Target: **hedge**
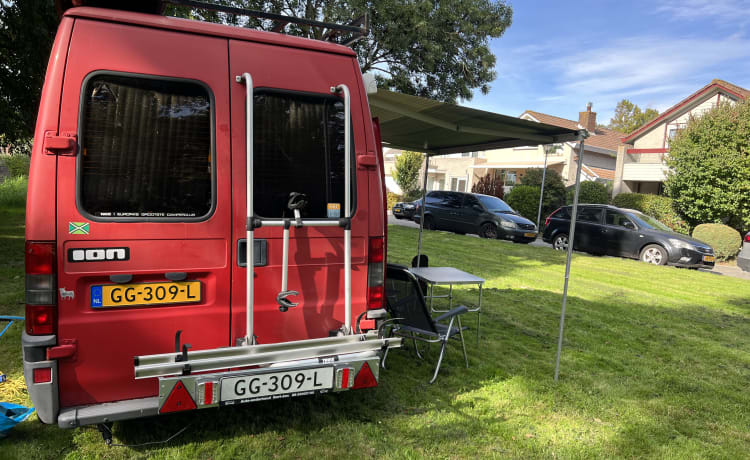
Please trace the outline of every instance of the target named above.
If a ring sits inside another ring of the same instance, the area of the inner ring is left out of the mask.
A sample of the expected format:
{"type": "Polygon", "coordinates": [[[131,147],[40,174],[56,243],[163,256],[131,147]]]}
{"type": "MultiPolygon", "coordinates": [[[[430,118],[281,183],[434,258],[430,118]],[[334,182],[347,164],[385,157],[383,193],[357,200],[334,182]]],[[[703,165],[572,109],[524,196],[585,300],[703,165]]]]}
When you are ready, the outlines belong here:
{"type": "Polygon", "coordinates": [[[688,235],[690,234],[690,227],[688,223],[677,214],[672,199],[668,197],[650,194],[630,193],[621,193],[614,197],[612,201],[612,205],[623,208],[634,209],[651,216],[655,218],[676,232],[688,235]]]}
{"type": "Polygon", "coordinates": [[[505,195],[505,200],[509,206],[510,206],[520,214],[533,222],[536,222],[539,203],[540,187],[528,185],[517,185],[512,188],[510,192],[505,195]]]}
{"type": "MultiPolygon", "coordinates": [[[[584,204],[609,204],[610,200],[610,194],[606,186],[598,182],[590,181],[585,181],[580,183],[579,198],[579,203],[584,204]]],[[[567,193],[567,203],[572,204],[574,199],[575,187],[571,187],[567,193]]]]}
{"type": "Polygon", "coordinates": [[[11,154],[4,154],[0,155],[0,160],[8,169],[9,173],[9,177],[15,177],[28,176],[30,164],[30,156],[25,154],[17,153],[13,153],[11,154]]]}
{"type": "Polygon", "coordinates": [[[742,241],[741,237],[738,231],[726,225],[715,223],[700,224],[695,228],[692,235],[693,237],[710,245],[713,249],[717,260],[725,261],[736,256],[739,252],[742,241]]]}
{"type": "Polygon", "coordinates": [[[391,192],[387,192],[387,210],[391,210],[395,204],[401,200],[401,196],[395,193],[391,192]]]}

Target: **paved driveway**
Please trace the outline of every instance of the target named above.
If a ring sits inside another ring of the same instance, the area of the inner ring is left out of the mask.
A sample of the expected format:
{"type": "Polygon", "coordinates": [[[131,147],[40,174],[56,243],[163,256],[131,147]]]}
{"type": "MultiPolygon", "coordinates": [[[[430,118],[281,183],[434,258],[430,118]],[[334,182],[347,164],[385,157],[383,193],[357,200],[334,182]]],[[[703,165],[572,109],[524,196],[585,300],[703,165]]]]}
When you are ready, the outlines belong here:
{"type": "MultiPolygon", "coordinates": [[[[716,265],[713,270],[706,270],[702,269],[699,271],[721,275],[734,277],[742,279],[750,280],[750,273],[742,271],[740,268],[735,265],[729,265],[723,264],[721,265],[716,265]]],[[[418,229],[419,225],[411,220],[403,219],[397,219],[389,213],[388,216],[388,225],[399,225],[418,229]]],[[[529,246],[546,247],[551,249],[551,245],[543,242],[540,238],[532,242],[529,246]]],[[[465,236],[478,237],[477,235],[472,234],[468,234],[465,236]]],[[[513,244],[511,241],[505,240],[499,240],[504,242],[513,244]]]]}

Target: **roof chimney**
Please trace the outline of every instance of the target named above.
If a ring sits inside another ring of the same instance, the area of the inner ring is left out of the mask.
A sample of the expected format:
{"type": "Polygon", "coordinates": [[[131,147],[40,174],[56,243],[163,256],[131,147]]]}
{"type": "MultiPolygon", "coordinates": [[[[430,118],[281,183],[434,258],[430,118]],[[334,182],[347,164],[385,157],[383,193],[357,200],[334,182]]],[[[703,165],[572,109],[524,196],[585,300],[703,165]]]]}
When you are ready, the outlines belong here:
{"type": "Polygon", "coordinates": [[[592,103],[588,102],[586,106],[587,111],[583,112],[579,112],[579,124],[584,128],[591,133],[594,133],[596,126],[596,112],[592,112],[592,103]]]}

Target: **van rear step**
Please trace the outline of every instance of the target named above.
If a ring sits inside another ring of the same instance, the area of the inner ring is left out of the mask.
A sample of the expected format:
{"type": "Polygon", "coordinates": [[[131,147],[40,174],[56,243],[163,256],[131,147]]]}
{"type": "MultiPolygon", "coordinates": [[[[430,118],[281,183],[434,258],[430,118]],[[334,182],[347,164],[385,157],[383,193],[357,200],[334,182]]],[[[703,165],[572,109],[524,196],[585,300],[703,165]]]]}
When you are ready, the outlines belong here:
{"type": "Polygon", "coordinates": [[[189,375],[194,372],[200,372],[254,366],[267,366],[289,361],[330,358],[335,361],[339,355],[368,352],[383,352],[389,348],[401,347],[401,340],[394,338],[383,339],[378,337],[377,332],[372,331],[366,334],[348,335],[262,345],[229,347],[180,353],[169,353],[134,357],[135,379],[181,375],[189,375]]]}

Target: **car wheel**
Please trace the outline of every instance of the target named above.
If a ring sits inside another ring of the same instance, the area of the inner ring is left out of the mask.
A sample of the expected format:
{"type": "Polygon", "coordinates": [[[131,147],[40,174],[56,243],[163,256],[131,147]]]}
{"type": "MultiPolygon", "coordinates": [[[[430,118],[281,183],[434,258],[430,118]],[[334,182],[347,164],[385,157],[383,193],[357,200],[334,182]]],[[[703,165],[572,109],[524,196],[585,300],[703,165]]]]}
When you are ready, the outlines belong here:
{"type": "Polygon", "coordinates": [[[553,240],[552,245],[555,250],[563,251],[567,251],[568,247],[568,234],[557,234],[553,240]]]}
{"type": "Polygon", "coordinates": [[[435,230],[435,225],[434,220],[431,216],[426,216],[425,215],[423,228],[427,230],[435,230]]]}
{"type": "Polygon", "coordinates": [[[465,235],[466,233],[462,231],[456,231],[453,233],[460,235],[465,235]]]}
{"type": "Polygon", "coordinates": [[[643,248],[640,254],[640,260],[644,262],[656,265],[666,265],[668,261],[668,256],[666,250],[662,247],[656,244],[652,244],[643,248]]]}
{"type": "Polygon", "coordinates": [[[395,219],[400,220],[403,218],[400,216],[394,215],[395,219]]]}
{"type": "Polygon", "coordinates": [[[485,223],[480,227],[479,236],[485,238],[492,239],[496,239],[498,235],[497,232],[497,228],[494,224],[490,223],[485,223]]]}

